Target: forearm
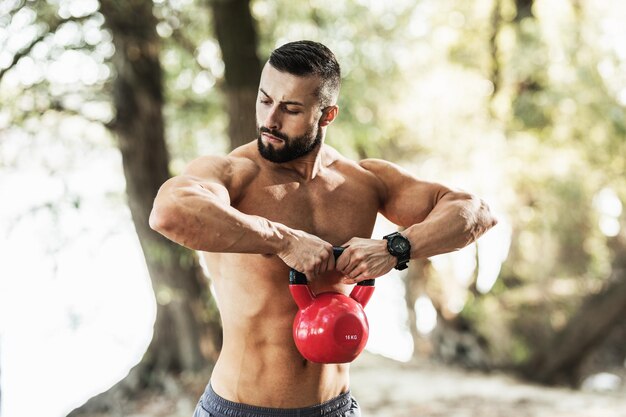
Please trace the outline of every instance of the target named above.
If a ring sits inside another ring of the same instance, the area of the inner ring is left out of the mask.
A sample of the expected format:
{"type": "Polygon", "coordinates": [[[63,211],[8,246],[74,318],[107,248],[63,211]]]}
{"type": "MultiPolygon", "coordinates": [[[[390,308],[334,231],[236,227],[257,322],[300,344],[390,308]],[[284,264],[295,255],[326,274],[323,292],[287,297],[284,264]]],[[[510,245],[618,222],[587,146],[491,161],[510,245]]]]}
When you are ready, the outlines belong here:
{"type": "Polygon", "coordinates": [[[212,252],[277,254],[284,246],[285,241],[292,231],[282,224],[273,222],[258,216],[248,215],[237,210],[209,192],[190,187],[182,187],[157,197],[150,219],[151,227],[171,240],[191,249],[212,252]]]}
{"type": "Polygon", "coordinates": [[[474,196],[463,193],[451,193],[442,199],[422,222],[412,225],[402,232],[411,242],[411,259],[423,258],[458,250],[474,242],[483,234],[497,223],[485,202],[474,196]]]}

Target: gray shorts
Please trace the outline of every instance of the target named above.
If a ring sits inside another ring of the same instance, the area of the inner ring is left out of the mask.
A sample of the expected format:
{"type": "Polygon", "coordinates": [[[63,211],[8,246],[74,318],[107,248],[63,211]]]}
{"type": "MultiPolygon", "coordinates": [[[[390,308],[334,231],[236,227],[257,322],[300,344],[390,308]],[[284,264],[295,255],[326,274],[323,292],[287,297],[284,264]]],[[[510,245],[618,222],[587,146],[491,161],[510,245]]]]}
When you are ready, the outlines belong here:
{"type": "Polygon", "coordinates": [[[285,409],[260,407],[237,403],[225,399],[221,397],[214,392],[209,384],[201,397],[192,417],[269,417],[273,416],[288,417],[361,417],[359,406],[355,399],[352,397],[349,391],[335,398],[321,404],[303,408],[297,408],[285,409]]]}

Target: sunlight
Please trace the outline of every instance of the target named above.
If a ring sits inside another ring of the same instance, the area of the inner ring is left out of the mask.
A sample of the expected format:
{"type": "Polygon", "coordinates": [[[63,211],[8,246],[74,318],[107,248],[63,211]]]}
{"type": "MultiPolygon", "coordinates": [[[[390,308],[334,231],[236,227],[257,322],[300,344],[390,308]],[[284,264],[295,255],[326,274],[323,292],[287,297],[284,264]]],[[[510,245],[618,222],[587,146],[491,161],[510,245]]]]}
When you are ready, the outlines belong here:
{"type": "Polygon", "coordinates": [[[81,25],[75,22],[70,21],[60,26],[54,34],[53,38],[55,45],[62,46],[75,45],[79,43],[82,37],[82,32],[81,25]]]}
{"type": "Polygon", "coordinates": [[[476,280],[476,288],[480,293],[485,294],[489,292],[497,280],[503,263],[507,259],[511,242],[512,232],[512,227],[507,218],[503,213],[495,213],[498,219],[498,224],[478,241],[477,245],[478,249],[478,259],[479,267],[476,280]]]}
{"type": "Polygon", "coordinates": [[[59,16],[63,18],[67,18],[74,17],[76,18],[86,16],[90,14],[95,13],[99,8],[99,4],[97,0],[83,0],[79,1],[73,0],[59,0],[59,16]]]}
{"type": "MultiPolygon", "coordinates": [[[[406,307],[404,286],[401,276],[402,272],[394,269],[384,277],[376,281],[376,289],[371,299],[365,309],[370,327],[370,334],[366,349],[372,352],[401,361],[408,361],[413,355],[413,342],[407,326],[408,315],[406,307]]],[[[379,214],[371,237],[378,238],[397,231],[397,227],[379,214]]]]}
{"type": "MultiPolygon", "coordinates": [[[[141,357],[150,340],[156,310],[151,288],[137,239],[131,226],[122,233],[116,233],[103,241],[96,231],[81,233],[79,238],[62,248],[58,256],[53,260],[43,244],[38,247],[27,237],[46,227],[45,222],[30,222],[27,227],[34,229],[30,233],[24,230],[25,224],[18,228],[0,248],[8,256],[2,267],[2,277],[11,277],[11,282],[3,279],[0,317],[19,317],[19,320],[2,321],[0,328],[3,336],[1,350],[3,399],[2,414],[8,416],[26,416],[31,411],[32,381],[55,388],[38,392],[38,399],[46,403],[47,416],[63,416],[73,408],[121,379],[141,357]],[[29,246],[29,251],[19,250],[29,246]]],[[[80,216],[77,223],[97,224],[96,219],[80,216]]],[[[95,216],[100,217],[101,227],[107,227],[101,216],[95,216]]]]}
{"type": "Polygon", "coordinates": [[[618,101],[621,105],[626,107],[626,88],[625,88],[621,90],[620,91],[618,94],[618,101]]]}
{"type": "Polygon", "coordinates": [[[98,80],[99,68],[97,62],[90,57],[78,51],[69,50],[64,52],[60,57],[51,64],[47,72],[47,78],[50,82],[60,84],[71,84],[80,81],[87,85],[95,84],[98,80]]]}
{"type": "Polygon", "coordinates": [[[199,47],[197,51],[197,59],[199,64],[210,71],[213,77],[218,78],[223,77],[224,71],[224,64],[221,58],[221,52],[217,43],[212,40],[205,40],[199,47]]]}
{"type": "Polygon", "coordinates": [[[605,236],[610,237],[616,236],[620,233],[621,227],[619,220],[623,207],[619,198],[615,192],[610,188],[604,188],[596,194],[593,201],[593,204],[599,214],[598,225],[601,231],[605,236]]]}
{"type": "Polygon", "coordinates": [[[92,147],[91,141],[79,138],[83,132],[92,140],[96,132],[89,123],[71,123],[71,117],[64,125],[61,141],[52,131],[40,134],[30,146],[19,133],[5,135],[0,150],[0,161],[19,161],[19,170],[7,169],[0,178],[0,194],[12,196],[11,204],[0,205],[0,229],[4,234],[0,244],[3,261],[0,265],[0,382],[3,393],[0,414],[9,417],[28,416],[31,412],[33,381],[53,388],[38,393],[38,399],[46,403],[46,416],[62,417],[74,407],[121,379],[142,356],[150,340],[156,311],[154,297],[137,237],[127,207],[111,200],[110,196],[123,194],[124,184],[119,151],[92,147]],[[75,160],[63,142],[69,133],[83,147],[81,157],[75,160]],[[80,210],[73,206],[73,201],[80,201],[80,210]]]}
{"type": "Polygon", "coordinates": [[[44,78],[44,74],[42,70],[40,65],[37,65],[33,59],[29,57],[24,57],[16,66],[16,71],[15,71],[18,76],[19,81],[22,85],[27,86],[33,85],[43,80],[44,78]]]}
{"type": "Polygon", "coordinates": [[[215,85],[216,81],[212,74],[207,71],[200,71],[194,78],[192,82],[192,91],[198,95],[203,95],[210,91],[213,87],[215,85]]]}
{"type": "Polygon", "coordinates": [[[418,331],[423,335],[427,335],[434,330],[437,324],[437,313],[430,299],[425,294],[418,297],[415,303],[416,326],[418,331]]]}

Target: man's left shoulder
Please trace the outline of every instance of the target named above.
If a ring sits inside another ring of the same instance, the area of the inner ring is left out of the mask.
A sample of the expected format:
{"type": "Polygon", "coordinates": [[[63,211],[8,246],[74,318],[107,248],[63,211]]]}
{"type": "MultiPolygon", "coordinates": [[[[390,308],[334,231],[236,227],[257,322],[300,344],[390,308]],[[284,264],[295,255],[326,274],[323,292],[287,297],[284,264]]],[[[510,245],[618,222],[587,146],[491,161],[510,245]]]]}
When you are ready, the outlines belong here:
{"type": "Polygon", "coordinates": [[[369,172],[380,178],[383,178],[389,175],[394,175],[399,173],[403,171],[399,166],[395,164],[385,160],[373,158],[369,158],[359,161],[358,163],[360,167],[369,172]]]}
{"type": "Polygon", "coordinates": [[[368,168],[368,163],[363,164],[364,161],[374,161],[369,159],[358,161],[352,159],[343,155],[338,151],[331,146],[325,145],[326,155],[328,165],[340,170],[341,171],[363,174],[372,174],[368,168]]]}

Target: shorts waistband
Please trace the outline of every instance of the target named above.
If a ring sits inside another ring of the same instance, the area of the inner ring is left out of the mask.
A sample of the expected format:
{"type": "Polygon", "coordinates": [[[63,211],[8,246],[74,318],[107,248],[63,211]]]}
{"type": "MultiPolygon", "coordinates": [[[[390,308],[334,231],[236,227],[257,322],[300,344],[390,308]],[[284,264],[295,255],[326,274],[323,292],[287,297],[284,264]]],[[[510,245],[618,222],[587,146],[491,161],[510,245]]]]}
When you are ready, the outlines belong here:
{"type": "Polygon", "coordinates": [[[352,402],[350,390],[328,401],[317,405],[301,408],[294,408],[286,409],[261,407],[238,403],[227,400],[223,398],[214,392],[209,383],[201,398],[200,405],[213,416],[218,417],[267,417],[271,416],[290,417],[339,417],[350,409],[352,402]]]}

